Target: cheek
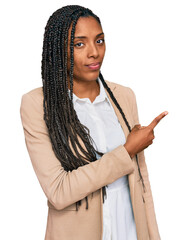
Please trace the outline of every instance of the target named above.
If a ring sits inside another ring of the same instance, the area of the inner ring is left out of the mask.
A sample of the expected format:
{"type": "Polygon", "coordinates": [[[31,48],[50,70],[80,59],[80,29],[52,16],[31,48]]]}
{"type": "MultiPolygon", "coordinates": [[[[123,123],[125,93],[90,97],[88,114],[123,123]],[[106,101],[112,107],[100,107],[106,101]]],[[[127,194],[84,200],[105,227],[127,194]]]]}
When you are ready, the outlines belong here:
{"type": "Polygon", "coordinates": [[[84,66],[84,60],[85,58],[83,53],[75,53],[74,56],[74,69],[77,71],[82,70],[84,66]]]}
{"type": "MultiPolygon", "coordinates": [[[[81,69],[82,63],[82,56],[78,55],[80,54],[74,53],[74,72],[79,72],[80,67],[81,69]]],[[[70,57],[68,57],[67,62],[67,67],[68,73],[70,70],[71,62],[70,61],[70,57]]]]}
{"type": "Polygon", "coordinates": [[[101,54],[100,52],[102,59],[104,57],[106,49],[105,44],[104,46],[101,50],[101,54]]]}

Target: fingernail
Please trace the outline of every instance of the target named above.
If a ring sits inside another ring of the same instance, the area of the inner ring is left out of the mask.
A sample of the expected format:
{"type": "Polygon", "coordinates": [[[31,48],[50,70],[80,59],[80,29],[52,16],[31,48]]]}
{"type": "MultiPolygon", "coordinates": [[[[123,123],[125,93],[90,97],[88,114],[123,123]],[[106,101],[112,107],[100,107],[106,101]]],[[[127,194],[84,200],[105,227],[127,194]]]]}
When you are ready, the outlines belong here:
{"type": "Polygon", "coordinates": [[[168,113],[168,111],[165,111],[165,115],[169,114],[168,113]]]}

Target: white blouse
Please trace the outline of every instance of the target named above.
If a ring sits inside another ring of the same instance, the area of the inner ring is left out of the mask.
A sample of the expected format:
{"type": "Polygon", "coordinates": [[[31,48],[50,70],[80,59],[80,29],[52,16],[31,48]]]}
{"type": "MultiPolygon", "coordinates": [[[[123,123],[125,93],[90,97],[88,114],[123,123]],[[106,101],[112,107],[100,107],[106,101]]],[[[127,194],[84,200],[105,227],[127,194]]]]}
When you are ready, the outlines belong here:
{"type": "MultiPolygon", "coordinates": [[[[125,144],[125,135],[117,117],[103,86],[102,81],[98,78],[97,80],[99,84],[100,88],[100,93],[91,104],[90,98],[78,98],[73,92],[73,103],[79,119],[81,123],[88,127],[90,131],[90,135],[94,141],[94,145],[97,150],[101,152],[106,153],[121,145],[125,144]]],[[[128,179],[126,175],[107,185],[106,190],[107,196],[105,199],[103,206],[103,240],[137,240],[136,229],[132,207],[129,188],[128,179]]],[[[97,157],[98,159],[102,156],[98,155],[97,157]]],[[[69,92],[70,95],[70,89],[69,92]]]]}

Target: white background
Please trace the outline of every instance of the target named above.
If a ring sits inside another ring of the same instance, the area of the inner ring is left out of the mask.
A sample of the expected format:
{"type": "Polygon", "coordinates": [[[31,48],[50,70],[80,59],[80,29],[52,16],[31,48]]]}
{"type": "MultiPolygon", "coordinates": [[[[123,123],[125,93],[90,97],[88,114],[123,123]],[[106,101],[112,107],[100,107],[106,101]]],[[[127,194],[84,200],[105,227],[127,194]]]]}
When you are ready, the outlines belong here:
{"type": "Polygon", "coordinates": [[[5,1],[0,7],[1,41],[0,46],[1,60],[1,89],[0,100],[1,118],[0,131],[1,135],[0,202],[1,210],[0,214],[1,226],[0,239],[39,240],[44,238],[47,216],[47,209],[46,198],[41,188],[34,172],[26,149],[19,111],[22,94],[42,85],[41,76],[41,59],[44,28],[50,15],[57,9],[68,4],[78,4],[89,8],[100,17],[105,34],[107,51],[102,68],[103,77],[107,80],[131,87],[136,94],[141,125],[146,126],[160,113],[166,110],[170,112],[155,128],[155,141],[145,152],[154,201],[158,225],[162,239],[167,240],[188,239],[187,225],[188,203],[187,185],[188,181],[188,155],[187,151],[188,119],[187,106],[188,100],[187,89],[188,71],[188,8],[187,1],[178,0],[174,1],[161,0],[155,1],[131,1],[119,0],[113,1],[89,0],[76,1],[38,0],[28,1],[18,0],[16,1],[5,1]]]}

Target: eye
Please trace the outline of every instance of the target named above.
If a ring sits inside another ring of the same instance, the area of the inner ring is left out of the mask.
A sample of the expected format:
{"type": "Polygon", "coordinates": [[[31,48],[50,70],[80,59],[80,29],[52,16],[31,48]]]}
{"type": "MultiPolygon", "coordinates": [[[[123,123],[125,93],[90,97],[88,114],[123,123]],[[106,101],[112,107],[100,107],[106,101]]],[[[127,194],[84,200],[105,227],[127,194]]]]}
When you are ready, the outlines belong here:
{"type": "Polygon", "coordinates": [[[101,44],[104,43],[104,39],[101,39],[97,40],[97,43],[101,44]]]}
{"type": "Polygon", "coordinates": [[[76,44],[73,46],[79,47],[83,46],[83,43],[80,42],[76,44]]]}

